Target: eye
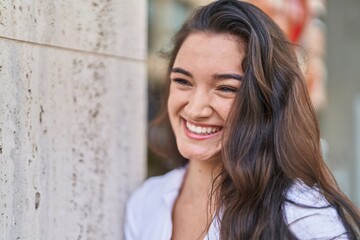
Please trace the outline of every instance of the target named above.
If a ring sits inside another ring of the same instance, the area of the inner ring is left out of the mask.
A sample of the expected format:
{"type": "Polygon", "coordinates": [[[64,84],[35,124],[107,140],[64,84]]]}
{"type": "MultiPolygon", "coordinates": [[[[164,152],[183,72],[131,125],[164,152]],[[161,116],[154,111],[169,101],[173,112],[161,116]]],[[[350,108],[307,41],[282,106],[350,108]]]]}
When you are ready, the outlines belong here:
{"type": "Polygon", "coordinates": [[[226,86],[221,86],[216,89],[224,93],[230,93],[228,94],[233,93],[237,93],[238,89],[234,87],[226,86]]]}
{"type": "Polygon", "coordinates": [[[181,85],[182,86],[191,86],[191,84],[188,80],[180,78],[175,78],[171,80],[177,84],[181,85]]]}

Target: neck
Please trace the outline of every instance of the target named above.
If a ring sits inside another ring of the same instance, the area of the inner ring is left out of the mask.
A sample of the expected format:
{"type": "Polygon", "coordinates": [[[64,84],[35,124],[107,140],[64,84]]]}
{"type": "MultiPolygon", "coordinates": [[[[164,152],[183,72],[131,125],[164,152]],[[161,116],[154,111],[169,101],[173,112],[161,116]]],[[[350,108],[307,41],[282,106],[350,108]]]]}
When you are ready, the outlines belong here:
{"type": "Polygon", "coordinates": [[[219,168],[218,164],[214,161],[215,162],[208,162],[202,161],[190,160],[189,163],[187,173],[185,177],[181,192],[185,195],[192,199],[203,200],[208,200],[212,190],[214,180],[219,172],[219,168]]]}

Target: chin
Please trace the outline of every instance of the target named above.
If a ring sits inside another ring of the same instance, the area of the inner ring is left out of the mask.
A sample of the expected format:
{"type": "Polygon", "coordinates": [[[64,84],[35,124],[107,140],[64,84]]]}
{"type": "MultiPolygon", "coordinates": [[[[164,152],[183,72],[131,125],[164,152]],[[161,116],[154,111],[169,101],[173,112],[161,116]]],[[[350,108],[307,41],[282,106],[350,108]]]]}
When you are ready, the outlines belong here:
{"type": "Polygon", "coordinates": [[[216,157],[214,156],[218,156],[220,151],[220,150],[215,152],[208,149],[196,149],[198,150],[191,149],[193,150],[187,149],[183,149],[180,147],[179,146],[179,151],[183,157],[189,160],[204,161],[210,161],[216,157]]]}

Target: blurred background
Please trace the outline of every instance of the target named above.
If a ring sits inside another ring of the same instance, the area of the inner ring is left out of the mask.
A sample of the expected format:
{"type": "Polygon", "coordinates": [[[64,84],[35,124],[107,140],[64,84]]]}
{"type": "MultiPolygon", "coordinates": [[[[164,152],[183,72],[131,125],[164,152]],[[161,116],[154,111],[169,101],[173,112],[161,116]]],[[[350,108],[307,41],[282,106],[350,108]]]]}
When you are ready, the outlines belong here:
{"type": "MultiPolygon", "coordinates": [[[[357,71],[360,65],[360,4],[360,0],[247,0],[266,12],[280,25],[291,41],[304,47],[298,54],[312,100],[318,115],[320,123],[324,158],[344,192],[360,207],[360,81],[357,71]]],[[[193,8],[212,2],[208,0],[149,0],[148,5],[149,12],[148,31],[148,64],[149,94],[148,119],[150,120],[155,117],[159,106],[159,92],[165,79],[166,60],[162,58],[160,52],[171,48],[171,38],[181,25],[193,8]]],[[[148,150],[148,176],[163,174],[173,167],[170,162],[155,156],[152,152],[148,150]]]]}
{"type": "MultiPolygon", "coordinates": [[[[171,47],[170,40],[193,8],[208,3],[208,0],[110,0],[76,1],[30,0],[24,1],[0,0],[0,234],[0,240],[15,239],[53,240],[74,239],[123,239],[122,225],[126,201],[135,188],[148,176],[159,175],[174,167],[169,161],[159,159],[146,149],[146,125],[157,113],[159,105],[159,92],[165,80],[166,61],[160,57],[160,52],[171,47]]],[[[320,119],[324,157],[345,193],[360,206],[360,98],[360,82],[357,71],[360,63],[360,0],[250,0],[275,19],[293,42],[304,47],[298,55],[314,105],[320,119]]]]}

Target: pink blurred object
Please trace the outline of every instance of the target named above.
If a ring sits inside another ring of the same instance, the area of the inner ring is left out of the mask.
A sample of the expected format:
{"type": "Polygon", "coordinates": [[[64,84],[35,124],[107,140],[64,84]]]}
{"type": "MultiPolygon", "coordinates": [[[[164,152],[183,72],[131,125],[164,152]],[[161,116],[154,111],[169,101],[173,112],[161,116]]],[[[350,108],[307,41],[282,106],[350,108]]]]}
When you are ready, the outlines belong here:
{"type": "Polygon", "coordinates": [[[287,35],[292,42],[298,42],[309,20],[310,14],[310,9],[307,0],[252,0],[251,3],[257,6],[264,11],[275,20],[287,35]]]}

